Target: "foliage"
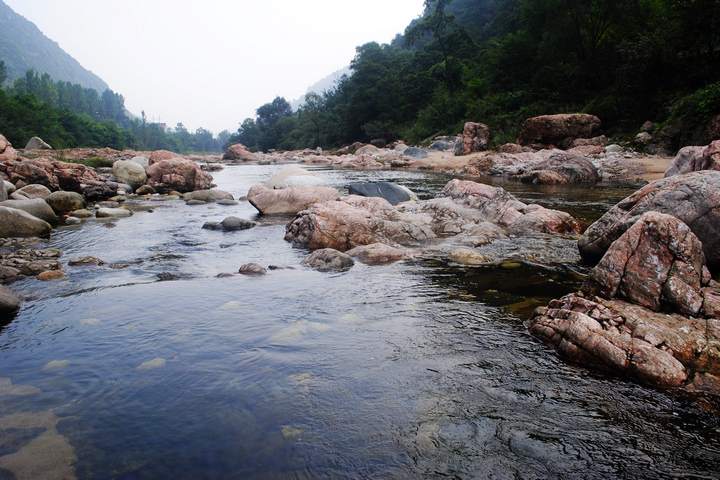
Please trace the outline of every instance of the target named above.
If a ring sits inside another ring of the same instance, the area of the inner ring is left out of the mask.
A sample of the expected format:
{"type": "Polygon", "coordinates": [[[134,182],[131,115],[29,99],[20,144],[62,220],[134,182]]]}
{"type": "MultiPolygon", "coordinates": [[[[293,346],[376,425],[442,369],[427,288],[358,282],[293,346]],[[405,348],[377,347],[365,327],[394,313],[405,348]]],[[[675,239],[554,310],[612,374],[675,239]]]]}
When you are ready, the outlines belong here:
{"type": "Polygon", "coordinates": [[[341,79],[332,90],[306,98],[306,104],[294,113],[284,111],[283,129],[264,128],[269,103],[258,109],[257,119],[246,119],[231,140],[242,142],[251,149],[336,147],[377,138],[418,142],[436,133],[457,134],[465,121],[479,121],[490,125],[495,143],[515,140],[522,121],[531,116],[575,111],[595,114],[603,120],[605,133],[633,135],[644,121],[679,121],[677,136],[687,142],[705,128],[706,122],[720,113],[720,107],[712,100],[720,75],[720,3],[715,0],[425,0],[425,12],[388,46],[372,42],[358,47],[351,63],[352,74],[341,79]]]}

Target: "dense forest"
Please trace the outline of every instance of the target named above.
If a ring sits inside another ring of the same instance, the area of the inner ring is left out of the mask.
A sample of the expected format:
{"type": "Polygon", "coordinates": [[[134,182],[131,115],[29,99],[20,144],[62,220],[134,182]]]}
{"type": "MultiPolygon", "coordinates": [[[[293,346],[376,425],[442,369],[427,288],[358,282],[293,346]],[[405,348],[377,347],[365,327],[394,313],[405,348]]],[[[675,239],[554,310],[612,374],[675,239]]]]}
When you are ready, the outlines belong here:
{"type": "Polygon", "coordinates": [[[173,130],[165,130],[161,125],[148,123],[143,113],[141,118],[128,118],[123,96],[107,89],[101,94],[91,88],[85,88],[78,84],[53,80],[47,72],[41,75],[29,69],[24,77],[16,78],[11,86],[1,87],[7,82],[8,76],[4,61],[0,61],[0,132],[13,144],[21,148],[32,136],[38,136],[57,149],[81,147],[145,150],[165,149],[183,153],[198,153],[221,152],[231,133],[226,131],[215,137],[211,131],[200,128],[191,134],[180,122],[173,130]]]}
{"type": "Polygon", "coordinates": [[[515,141],[522,121],[530,116],[568,112],[588,112],[602,118],[606,133],[620,138],[634,136],[648,119],[671,147],[709,141],[708,125],[720,115],[720,2],[713,0],[425,0],[425,13],[389,44],[369,43],[358,47],[351,65],[352,74],[342,78],[332,90],[309,95],[296,113],[281,96],[257,109],[257,117],[244,120],[231,142],[241,142],[253,150],[335,147],[357,141],[403,139],[414,144],[434,135],[458,133],[466,121],[486,122],[494,133],[493,144],[515,141]]]}

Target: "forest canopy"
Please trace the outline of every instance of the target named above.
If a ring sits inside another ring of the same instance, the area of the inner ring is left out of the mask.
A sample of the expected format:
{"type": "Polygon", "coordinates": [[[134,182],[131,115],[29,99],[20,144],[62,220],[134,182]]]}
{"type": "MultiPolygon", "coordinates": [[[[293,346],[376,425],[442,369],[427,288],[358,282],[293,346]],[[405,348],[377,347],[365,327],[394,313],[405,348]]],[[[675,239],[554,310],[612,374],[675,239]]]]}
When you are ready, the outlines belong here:
{"type": "Polygon", "coordinates": [[[266,119],[266,112],[287,101],[280,97],[258,108],[257,117],[244,120],[231,142],[241,142],[253,150],[336,147],[358,141],[403,139],[414,144],[434,135],[458,133],[466,120],[487,123],[495,133],[494,144],[514,141],[523,120],[534,115],[573,112],[591,113],[602,118],[607,134],[633,136],[647,119],[666,129],[674,145],[702,142],[707,122],[720,112],[720,3],[715,0],[426,0],[424,14],[389,44],[369,43],[358,47],[351,63],[352,74],[344,77],[329,91],[308,96],[297,113],[285,109],[266,119]]]}

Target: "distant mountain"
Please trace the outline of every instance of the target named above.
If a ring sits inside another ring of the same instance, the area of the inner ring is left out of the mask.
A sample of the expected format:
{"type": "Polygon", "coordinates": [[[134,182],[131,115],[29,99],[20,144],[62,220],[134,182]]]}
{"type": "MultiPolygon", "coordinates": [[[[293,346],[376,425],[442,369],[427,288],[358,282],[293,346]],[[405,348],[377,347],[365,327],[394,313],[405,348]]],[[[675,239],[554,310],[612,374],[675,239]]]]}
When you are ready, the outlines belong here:
{"type": "Polygon", "coordinates": [[[310,93],[315,93],[321,95],[327,90],[330,91],[338,84],[343,75],[348,75],[349,77],[352,73],[349,66],[346,66],[339,70],[334,72],[320,80],[308,88],[305,95],[290,102],[293,111],[295,111],[305,103],[305,96],[310,93]]]}
{"type": "Polygon", "coordinates": [[[28,69],[33,69],[40,74],[48,73],[53,79],[67,81],[94,89],[102,94],[109,86],[99,77],[83,67],[80,63],[63,50],[58,44],[47,37],[31,22],[13,11],[10,7],[0,0],[0,61],[5,61],[10,81],[23,76],[28,69]]]}

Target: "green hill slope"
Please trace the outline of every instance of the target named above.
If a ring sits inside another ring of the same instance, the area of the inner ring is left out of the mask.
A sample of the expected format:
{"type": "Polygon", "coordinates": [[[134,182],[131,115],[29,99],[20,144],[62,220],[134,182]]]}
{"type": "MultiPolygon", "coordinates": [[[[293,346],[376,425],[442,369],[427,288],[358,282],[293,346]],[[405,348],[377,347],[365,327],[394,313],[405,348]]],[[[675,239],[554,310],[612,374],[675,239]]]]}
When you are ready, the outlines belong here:
{"type": "Polygon", "coordinates": [[[15,12],[1,0],[0,1],[0,60],[4,61],[8,71],[10,81],[23,76],[29,68],[41,73],[47,73],[56,80],[68,81],[103,92],[109,87],[102,79],[85,68],[76,60],[67,53],[55,42],[46,37],[34,24],[15,12]]]}

